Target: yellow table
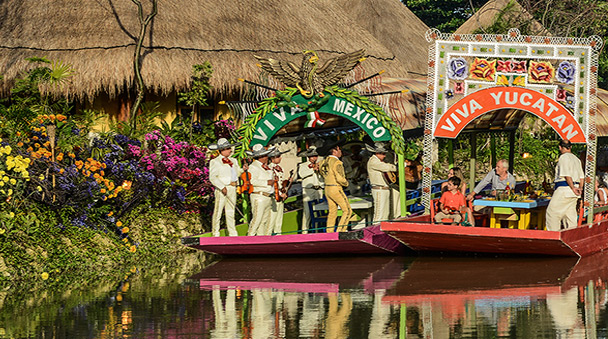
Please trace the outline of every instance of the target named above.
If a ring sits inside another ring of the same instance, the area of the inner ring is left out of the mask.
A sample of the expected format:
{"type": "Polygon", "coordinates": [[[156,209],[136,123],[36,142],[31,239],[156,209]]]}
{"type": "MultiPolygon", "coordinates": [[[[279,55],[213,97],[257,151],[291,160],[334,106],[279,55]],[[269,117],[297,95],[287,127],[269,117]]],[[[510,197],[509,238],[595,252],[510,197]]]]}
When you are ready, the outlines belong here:
{"type": "Polygon", "coordinates": [[[473,202],[473,206],[480,206],[491,207],[490,224],[490,228],[500,228],[500,220],[509,220],[509,228],[529,229],[533,215],[534,213],[537,229],[544,229],[544,211],[549,202],[549,199],[544,199],[517,201],[499,201],[492,199],[478,199],[473,202]]]}

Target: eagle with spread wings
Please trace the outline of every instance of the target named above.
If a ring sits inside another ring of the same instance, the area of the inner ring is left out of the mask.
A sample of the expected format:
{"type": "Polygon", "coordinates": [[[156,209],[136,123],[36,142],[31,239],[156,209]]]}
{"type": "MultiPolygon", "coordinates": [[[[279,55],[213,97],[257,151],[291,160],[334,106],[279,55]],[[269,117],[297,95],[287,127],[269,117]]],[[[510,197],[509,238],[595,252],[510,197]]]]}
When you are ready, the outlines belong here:
{"type": "Polygon", "coordinates": [[[357,64],[363,60],[365,49],[338,56],[326,61],[322,67],[318,69],[318,57],[316,52],[311,50],[307,50],[303,52],[303,59],[300,67],[291,62],[256,56],[260,63],[260,67],[289,87],[296,87],[305,98],[310,98],[316,94],[323,96],[322,92],[326,86],[333,85],[342,80],[357,64]]]}

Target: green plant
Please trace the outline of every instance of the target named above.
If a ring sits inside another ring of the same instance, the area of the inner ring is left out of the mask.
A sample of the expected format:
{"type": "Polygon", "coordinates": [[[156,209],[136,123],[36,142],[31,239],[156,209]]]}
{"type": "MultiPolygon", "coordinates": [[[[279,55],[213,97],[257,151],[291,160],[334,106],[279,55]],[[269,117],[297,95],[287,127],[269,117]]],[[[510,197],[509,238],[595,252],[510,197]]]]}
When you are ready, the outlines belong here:
{"type": "MultiPolygon", "coordinates": [[[[193,142],[192,137],[193,131],[194,117],[198,107],[203,106],[207,104],[207,96],[210,89],[212,88],[209,82],[213,72],[211,64],[207,61],[202,64],[194,64],[191,79],[190,90],[178,93],[178,101],[192,107],[192,110],[189,116],[188,132],[189,136],[188,140],[191,144],[193,142]]],[[[186,117],[180,116],[180,122],[183,122],[188,119],[186,117]]]]}

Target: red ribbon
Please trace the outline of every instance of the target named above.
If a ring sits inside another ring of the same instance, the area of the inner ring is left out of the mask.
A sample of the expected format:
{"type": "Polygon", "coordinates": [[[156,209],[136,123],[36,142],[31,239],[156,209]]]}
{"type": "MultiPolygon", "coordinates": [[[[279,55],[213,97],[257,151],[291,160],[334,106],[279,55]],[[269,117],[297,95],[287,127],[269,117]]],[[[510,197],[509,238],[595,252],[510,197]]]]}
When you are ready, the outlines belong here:
{"type": "Polygon", "coordinates": [[[282,168],[281,167],[277,165],[277,166],[274,167],[277,172],[283,172],[282,168]]]}
{"type": "Polygon", "coordinates": [[[231,166],[233,165],[232,161],[229,159],[225,157],[223,159],[222,157],[222,162],[225,164],[227,164],[231,166]]]}
{"type": "Polygon", "coordinates": [[[262,168],[266,170],[270,170],[270,169],[265,163],[264,165],[263,163],[262,168]]]}

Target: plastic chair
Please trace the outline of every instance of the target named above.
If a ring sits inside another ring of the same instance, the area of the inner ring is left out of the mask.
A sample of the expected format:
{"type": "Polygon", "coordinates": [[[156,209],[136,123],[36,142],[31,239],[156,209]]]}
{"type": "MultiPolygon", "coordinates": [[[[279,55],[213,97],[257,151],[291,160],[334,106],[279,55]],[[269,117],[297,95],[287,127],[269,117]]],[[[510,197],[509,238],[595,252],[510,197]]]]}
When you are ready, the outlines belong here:
{"type": "Polygon", "coordinates": [[[319,233],[320,232],[319,228],[324,228],[327,224],[327,220],[328,210],[314,210],[314,205],[318,204],[322,202],[326,201],[326,199],[321,199],[319,200],[312,200],[308,202],[308,206],[311,213],[310,217],[311,219],[311,229],[317,229],[311,232],[319,233]]]}
{"type": "MultiPolygon", "coordinates": [[[[430,208],[431,222],[435,224],[435,217],[436,213],[440,210],[439,207],[439,198],[435,199],[432,199],[431,201],[430,208]]],[[[475,220],[467,220],[466,213],[464,217],[463,215],[462,221],[457,225],[470,226],[471,226],[470,222],[475,220]],[[468,225],[465,224],[468,223],[468,225]]],[[[445,218],[440,221],[445,224],[446,223],[450,224],[454,223],[454,220],[449,218],[445,218]]],[[[472,205],[470,201],[466,201],[466,205],[469,209],[471,212],[470,214],[471,218],[474,218],[472,214],[472,205]]]]}

